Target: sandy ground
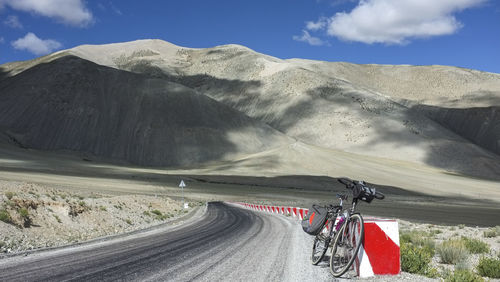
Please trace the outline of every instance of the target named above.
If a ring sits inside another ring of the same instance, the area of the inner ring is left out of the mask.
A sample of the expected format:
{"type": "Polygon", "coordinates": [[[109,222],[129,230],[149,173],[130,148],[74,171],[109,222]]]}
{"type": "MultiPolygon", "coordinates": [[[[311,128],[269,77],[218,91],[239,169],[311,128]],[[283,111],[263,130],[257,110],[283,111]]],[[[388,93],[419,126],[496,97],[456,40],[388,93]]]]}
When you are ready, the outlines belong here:
{"type": "MultiPolygon", "coordinates": [[[[116,165],[96,160],[84,160],[79,156],[19,149],[12,147],[0,147],[0,180],[35,183],[75,193],[102,193],[114,195],[132,194],[151,195],[163,195],[179,200],[183,193],[178,186],[182,178],[187,184],[185,191],[186,196],[194,201],[216,201],[220,200],[261,202],[306,207],[315,202],[332,203],[335,199],[335,193],[346,191],[333,177],[350,176],[355,179],[363,179],[376,186],[387,195],[386,200],[360,206],[363,213],[435,223],[464,224],[471,226],[494,226],[500,224],[496,215],[500,212],[498,192],[499,182],[481,180],[443,173],[427,167],[420,167],[407,166],[387,160],[356,162],[357,156],[344,155],[346,159],[340,159],[339,172],[316,176],[312,173],[308,175],[300,174],[301,170],[299,163],[290,163],[278,174],[280,164],[274,169],[266,170],[265,162],[250,164],[245,160],[199,168],[167,170],[116,165]]],[[[309,173],[306,167],[302,173],[309,173]]]]}

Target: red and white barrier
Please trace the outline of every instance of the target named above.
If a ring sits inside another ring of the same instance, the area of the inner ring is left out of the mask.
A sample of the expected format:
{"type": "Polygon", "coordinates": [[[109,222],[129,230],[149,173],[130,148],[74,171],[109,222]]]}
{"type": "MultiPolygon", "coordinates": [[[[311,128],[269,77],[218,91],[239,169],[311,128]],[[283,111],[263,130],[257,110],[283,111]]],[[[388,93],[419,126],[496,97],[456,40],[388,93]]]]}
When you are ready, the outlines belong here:
{"type": "Polygon", "coordinates": [[[398,222],[395,220],[388,219],[366,218],[364,222],[364,239],[356,261],[356,267],[359,277],[369,277],[375,274],[380,275],[396,275],[400,273],[400,248],[398,222]]]}
{"type": "MultiPolygon", "coordinates": [[[[398,222],[392,219],[364,218],[364,239],[357,258],[355,262],[355,267],[360,278],[369,277],[375,275],[396,275],[400,273],[400,248],[398,222]]],[[[293,207],[282,207],[262,205],[256,205],[244,203],[233,203],[249,209],[292,216],[297,217],[301,220],[307,215],[308,209],[293,207]]]]}

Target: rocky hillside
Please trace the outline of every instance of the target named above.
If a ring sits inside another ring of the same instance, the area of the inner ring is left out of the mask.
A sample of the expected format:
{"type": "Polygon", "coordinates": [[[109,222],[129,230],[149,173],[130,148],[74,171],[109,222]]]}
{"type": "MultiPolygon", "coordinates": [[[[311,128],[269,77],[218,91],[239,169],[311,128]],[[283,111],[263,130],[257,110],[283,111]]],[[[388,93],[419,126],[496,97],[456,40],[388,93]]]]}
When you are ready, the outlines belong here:
{"type": "Polygon", "coordinates": [[[46,63],[38,64],[14,76],[4,79],[0,84],[0,126],[11,142],[23,147],[47,150],[66,150],[89,153],[104,158],[127,161],[131,163],[148,166],[183,165],[223,159],[231,155],[257,152],[278,146],[284,142],[288,142],[288,138],[270,127],[212,99],[181,85],[165,80],[102,66],[75,56],[68,55],[46,63]]]}
{"type": "MultiPolygon", "coordinates": [[[[95,93],[97,89],[103,89],[103,95],[114,95],[111,89],[128,94],[120,98],[131,100],[138,93],[158,92],[157,98],[163,97],[158,88],[188,92],[200,100],[198,111],[207,112],[204,97],[213,104],[214,122],[208,127],[218,132],[215,137],[205,138],[210,131],[200,131],[198,142],[189,143],[190,137],[174,142],[170,136],[178,136],[179,128],[169,127],[168,134],[142,138],[148,127],[126,119],[122,121],[130,131],[121,131],[120,144],[131,144],[130,136],[141,136],[131,149],[117,147],[102,149],[106,145],[95,145],[96,140],[87,142],[92,145],[51,146],[61,141],[44,141],[37,148],[54,149],[84,150],[111,158],[120,158],[144,165],[176,165],[223,159],[228,155],[252,153],[289,144],[288,140],[294,139],[314,146],[370,156],[425,164],[456,172],[489,178],[497,178],[500,173],[500,161],[499,152],[500,136],[498,109],[500,105],[500,75],[451,67],[435,66],[388,66],[322,62],[296,59],[283,60],[261,54],[242,46],[228,45],[205,49],[184,48],[159,40],[141,40],[132,42],[103,45],[84,45],[30,61],[6,64],[1,67],[4,73],[0,88],[13,87],[28,77],[18,78],[42,65],[51,65],[71,55],[107,67],[106,71],[119,70],[121,76],[112,80],[105,77],[88,79],[96,82],[94,89],[66,84],[66,93],[73,93],[72,87],[83,93],[95,93]],[[226,123],[234,120],[226,115],[221,115],[215,106],[231,110],[247,122],[226,123]],[[195,157],[189,162],[181,163],[178,153],[185,156],[187,151],[202,157],[195,157]],[[238,140],[228,140],[228,135],[239,136],[238,140]],[[223,134],[228,132],[240,132],[236,134],[223,134]],[[209,149],[202,151],[205,143],[209,149]]],[[[204,116],[178,114],[180,106],[162,110],[161,103],[154,103],[158,108],[142,103],[146,112],[156,118],[167,112],[176,113],[162,117],[171,124],[182,124],[181,128],[199,128],[197,124],[183,123],[186,118],[193,121],[206,120],[204,116]]],[[[34,127],[12,121],[8,123],[2,121],[1,125],[20,144],[36,147],[38,137],[29,139],[34,127]]],[[[128,109],[139,106],[136,101],[125,105],[128,109]]],[[[64,81],[82,81],[79,76],[64,81]]],[[[68,140],[81,137],[72,133],[68,140]]],[[[158,132],[165,132],[165,128],[157,126],[158,132]]],[[[108,111],[115,119],[118,112],[108,111]]],[[[77,126],[78,133],[87,130],[77,126]]],[[[17,94],[28,91],[15,89],[17,94]]]]}
{"type": "Polygon", "coordinates": [[[0,253],[9,253],[49,247],[56,247],[71,244],[109,235],[134,231],[174,220],[193,210],[192,208],[203,203],[189,203],[189,209],[183,209],[182,203],[163,196],[127,195],[116,196],[93,193],[80,193],[69,190],[61,190],[35,184],[15,182],[0,181],[0,253]]]}

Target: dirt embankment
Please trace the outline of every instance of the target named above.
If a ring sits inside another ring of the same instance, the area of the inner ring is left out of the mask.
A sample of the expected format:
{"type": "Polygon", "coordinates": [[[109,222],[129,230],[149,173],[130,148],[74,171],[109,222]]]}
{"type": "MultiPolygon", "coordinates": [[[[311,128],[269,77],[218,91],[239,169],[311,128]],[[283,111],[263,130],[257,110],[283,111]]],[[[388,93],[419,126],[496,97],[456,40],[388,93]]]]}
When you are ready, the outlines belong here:
{"type": "MultiPolygon", "coordinates": [[[[137,195],[115,196],[94,193],[78,194],[70,192],[27,183],[0,181],[0,253],[5,252],[9,253],[41,248],[60,246],[79,242],[99,237],[142,229],[165,222],[182,215],[187,211],[182,208],[182,203],[166,197],[137,195]]],[[[190,208],[196,204],[190,202],[190,208]]]]}

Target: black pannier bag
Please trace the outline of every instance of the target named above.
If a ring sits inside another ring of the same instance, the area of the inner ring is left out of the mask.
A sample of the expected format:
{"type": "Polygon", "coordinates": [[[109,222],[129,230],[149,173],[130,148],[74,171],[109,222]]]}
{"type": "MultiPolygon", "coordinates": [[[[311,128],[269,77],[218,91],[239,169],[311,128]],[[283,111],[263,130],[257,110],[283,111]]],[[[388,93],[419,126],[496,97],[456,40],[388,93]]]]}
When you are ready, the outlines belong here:
{"type": "Polygon", "coordinates": [[[327,216],[327,209],[324,207],[317,205],[313,204],[309,210],[307,216],[304,217],[301,224],[304,231],[309,234],[312,235],[318,235],[321,230],[326,220],[327,216]]]}
{"type": "Polygon", "coordinates": [[[353,188],[353,197],[366,202],[369,203],[374,199],[375,195],[375,188],[371,188],[361,183],[357,183],[353,188]]]}

